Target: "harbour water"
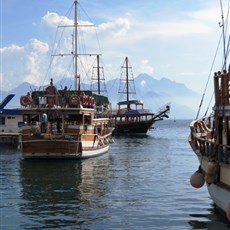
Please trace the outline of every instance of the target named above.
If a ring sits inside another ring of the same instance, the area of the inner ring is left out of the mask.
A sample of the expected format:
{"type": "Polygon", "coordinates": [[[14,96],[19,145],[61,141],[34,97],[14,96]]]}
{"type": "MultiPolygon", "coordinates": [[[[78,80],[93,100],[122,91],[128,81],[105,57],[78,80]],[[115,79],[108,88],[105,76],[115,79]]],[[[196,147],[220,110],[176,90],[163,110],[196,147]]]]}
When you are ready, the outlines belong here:
{"type": "Polygon", "coordinates": [[[205,186],[199,189],[194,189],[190,184],[190,177],[198,167],[198,161],[187,141],[190,121],[186,120],[175,121],[171,120],[165,120],[155,124],[156,129],[151,130],[147,137],[122,137],[116,138],[108,153],[97,158],[82,160],[24,160],[19,151],[8,146],[0,146],[0,229],[117,229],[150,229],[157,230],[170,229],[174,230],[184,229],[229,229],[230,225],[215,209],[205,186]]]}

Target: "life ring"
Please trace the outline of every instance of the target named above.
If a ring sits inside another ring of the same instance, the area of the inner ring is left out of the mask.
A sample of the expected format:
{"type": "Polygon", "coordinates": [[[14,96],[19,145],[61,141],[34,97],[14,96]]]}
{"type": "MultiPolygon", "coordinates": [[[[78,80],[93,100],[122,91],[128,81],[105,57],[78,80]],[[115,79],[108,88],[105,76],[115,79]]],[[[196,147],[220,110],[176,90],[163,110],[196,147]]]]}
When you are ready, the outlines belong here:
{"type": "Polygon", "coordinates": [[[21,96],[20,99],[20,104],[24,106],[28,106],[31,100],[30,99],[28,96],[21,96]]]}

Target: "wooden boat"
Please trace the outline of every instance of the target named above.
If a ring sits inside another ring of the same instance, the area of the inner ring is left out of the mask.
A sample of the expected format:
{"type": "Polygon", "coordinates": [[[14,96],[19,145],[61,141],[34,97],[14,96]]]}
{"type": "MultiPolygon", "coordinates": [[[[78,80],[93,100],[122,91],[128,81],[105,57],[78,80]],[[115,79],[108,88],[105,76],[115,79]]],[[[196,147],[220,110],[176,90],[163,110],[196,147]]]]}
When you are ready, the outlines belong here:
{"type": "MultiPolygon", "coordinates": [[[[230,222],[230,87],[229,89],[230,81],[230,67],[226,72],[226,60],[225,58],[222,70],[214,73],[214,86],[215,102],[210,116],[205,116],[198,119],[198,118],[191,122],[190,129],[189,142],[194,152],[198,158],[200,165],[197,171],[191,176],[190,181],[193,187],[200,188],[206,181],[207,188],[211,198],[218,210],[220,210],[227,218],[230,222]]],[[[228,49],[224,53],[224,57],[227,57],[228,49]]]]}
{"type": "MultiPolygon", "coordinates": [[[[21,106],[20,111],[23,117],[23,125],[20,137],[20,148],[24,158],[85,158],[97,156],[108,151],[110,144],[113,142],[112,135],[113,128],[111,127],[109,118],[100,116],[96,118],[95,105],[101,101],[108,102],[108,97],[106,101],[104,96],[94,94],[90,91],[80,89],[80,77],[78,73],[78,63],[77,59],[80,54],[77,53],[77,41],[75,38],[75,50],[69,55],[73,55],[75,71],[74,75],[77,81],[75,90],[70,90],[66,87],[60,90],[55,86],[52,77],[50,81],[50,85],[43,87],[43,90],[36,90],[20,98],[21,106]]],[[[75,20],[73,27],[76,38],[78,26],[83,26],[75,20]]],[[[75,19],[77,19],[77,9],[78,1],[74,1],[75,11],[75,19]]]]}
{"type": "Polygon", "coordinates": [[[117,103],[118,109],[112,112],[112,116],[115,127],[115,132],[114,130],[115,135],[145,135],[155,122],[159,120],[163,120],[164,118],[168,118],[168,114],[170,110],[170,106],[166,105],[163,109],[160,109],[157,113],[153,113],[150,109],[145,109],[144,104],[142,100],[131,100],[130,97],[131,94],[135,94],[135,88],[133,76],[129,75],[131,68],[129,64],[128,57],[126,57],[122,69],[126,70],[121,72],[120,85],[119,93],[126,95],[126,101],[121,101],[117,103]]]}

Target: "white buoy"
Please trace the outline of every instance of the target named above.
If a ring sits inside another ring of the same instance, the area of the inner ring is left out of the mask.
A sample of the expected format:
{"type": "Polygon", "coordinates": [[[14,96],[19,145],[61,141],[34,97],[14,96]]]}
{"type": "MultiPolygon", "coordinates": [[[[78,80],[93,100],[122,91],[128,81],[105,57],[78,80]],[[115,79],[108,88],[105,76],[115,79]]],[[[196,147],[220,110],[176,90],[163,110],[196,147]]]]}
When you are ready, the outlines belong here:
{"type": "Polygon", "coordinates": [[[190,184],[195,188],[201,188],[204,184],[205,183],[204,176],[200,167],[199,168],[194,174],[193,172],[193,174],[190,178],[190,184]]]}

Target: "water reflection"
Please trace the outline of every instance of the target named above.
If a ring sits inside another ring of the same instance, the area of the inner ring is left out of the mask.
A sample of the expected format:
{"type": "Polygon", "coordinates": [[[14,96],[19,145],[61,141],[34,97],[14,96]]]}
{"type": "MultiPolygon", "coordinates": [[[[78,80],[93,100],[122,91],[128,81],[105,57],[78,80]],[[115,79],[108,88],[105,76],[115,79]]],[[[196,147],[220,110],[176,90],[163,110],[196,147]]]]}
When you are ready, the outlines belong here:
{"type": "Polygon", "coordinates": [[[111,146],[110,153],[97,158],[89,159],[83,161],[69,160],[22,160],[21,153],[0,147],[0,157],[1,161],[0,168],[0,190],[2,197],[0,206],[1,218],[0,229],[83,229],[126,229],[160,230],[164,229],[175,230],[181,229],[185,230],[198,229],[230,229],[229,225],[226,221],[214,208],[205,186],[197,190],[192,188],[189,181],[191,175],[198,168],[198,162],[187,141],[187,125],[180,127],[178,121],[170,125],[164,123],[164,127],[154,130],[145,138],[115,138],[115,143],[111,146]]]}
{"type": "Polygon", "coordinates": [[[215,229],[221,230],[230,229],[230,224],[226,219],[225,217],[220,214],[216,208],[212,204],[211,208],[207,209],[207,213],[203,214],[190,214],[191,220],[188,222],[192,229],[204,229],[217,230],[215,229]]]}
{"type": "MultiPolygon", "coordinates": [[[[53,227],[78,226],[87,225],[93,223],[96,218],[94,216],[99,208],[104,205],[100,200],[95,198],[104,196],[107,191],[106,182],[108,173],[109,155],[105,155],[100,157],[86,160],[85,161],[67,160],[21,160],[21,177],[22,195],[21,199],[25,201],[20,204],[20,213],[26,216],[27,220],[31,220],[31,227],[53,227]]],[[[28,227],[29,221],[27,221],[26,226],[28,227]]]]}

